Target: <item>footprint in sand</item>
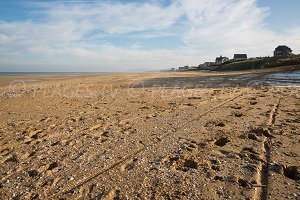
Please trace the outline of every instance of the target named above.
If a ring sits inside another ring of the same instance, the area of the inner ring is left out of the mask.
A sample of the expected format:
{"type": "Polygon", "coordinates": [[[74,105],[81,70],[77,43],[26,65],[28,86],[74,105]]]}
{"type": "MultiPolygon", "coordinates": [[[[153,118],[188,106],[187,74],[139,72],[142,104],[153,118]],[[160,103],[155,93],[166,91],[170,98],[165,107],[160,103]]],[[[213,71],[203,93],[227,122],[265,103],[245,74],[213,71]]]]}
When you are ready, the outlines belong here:
{"type": "Polygon", "coordinates": [[[241,151],[239,155],[242,158],[249,158],[254,161],[261,161],[262,159],[259,153],[256,153],[258,152],[253,149],[255,148],[249,147],[244,147],[241,151]]]}
{"type": "Polygon", "coordinates": [[[284,176],[288,178],[293,180],[298,181],[300,180],[300,167],[298,166],[288,166],[284,168],[283,171],[284,176]]]}
{"type": "Polygon", "coordinates": [[[186,172],[192,169],[197,169],[198,167],[198,163],[191,157],[187,157],[180,155],[176,155],[172,156],[168,156],[162,160],[165,163],[170,166],[175,170],[179,170],[185,172],[186,172]]]}
{"type": "Polygon", "coordinates": [[[47,170],[52,170],[58,167],[59,167],[59,163],[58,162],[54,162],[50,164],[49,163],[47,170]]]}
{"type": "Polygon", "coordinates": [[[214,126],[219,127],[225,127],[225,123],[223,121],[219,120],[214,120],[216,121],[210,121],[205,124],[205,127],[210,127],[214,126]]]}
{"type": "Polygon", "coordinates": [[[245,187],[249,188],[250,187],[250,183],[246,180],[242,178],[239,178],[238,181],[239,186],[241,187],[245,187]]]}
{"type": "Polygon", "coordinates": [[[218,160],[212,160],[210,161],[211,165],[211,169],[215,171],[220,171],[220,165],[219,167],[220,161],[218,160]]]}
{"type": "Polygon", "coordinates": [[[272,137],[272,136],[269,129],[260,127],[255,127],[257,128],[253,128],[248,132],[253,133],[255,133],[257,137],[258,136],[262,136],[262,135],[266,137],[272,137]]]}
{"type": "Polygon", "coordinates": [[[185,159],[184,163],[183,164],[184,169],[185,168],[196,169],[198,168],[198,163],[191,159],[185,159]]]}
{"type": "Polygon", "coordinates": [[[197,145],[196,147],[197,143],[196,142],[187,140],[188,141],[183,142],[180,146],[180,149],[191,152],[196,149],[197,145]]]}
{"type": "Polygon", "coordinates": [[[243,116],[244,115],[240,112],[234,112],[231,114],[235,117],[238,117],[239,118],[243,116]]]}
{"type": "Polygon", "coordinates": [[[38,175],[39,174],[37,170],[33,169],[28,170],[27,172],[30,177],[34,177],[38,175]]]}
{"type": "Polygon", "coordinates": [[[217,139],[214,144],[220,147],[222,147],[226,145],[226,144],[230,142],[230,140],[226,137],[222,137],[218,139],[217,139]]]}
{"type": "Polygon", "coordinates": [[[222,176],[218,175],[214,177],[214,180],[219,181],[224,181],[226,179],[222,176]]]}
{"type": "Polygon", "coordinates": [[[18,162],[18,159],[16,155],[13,155],[9,157],[5,160],[5,163],[7,163],[11,162],[16,163],[18,162]]]}

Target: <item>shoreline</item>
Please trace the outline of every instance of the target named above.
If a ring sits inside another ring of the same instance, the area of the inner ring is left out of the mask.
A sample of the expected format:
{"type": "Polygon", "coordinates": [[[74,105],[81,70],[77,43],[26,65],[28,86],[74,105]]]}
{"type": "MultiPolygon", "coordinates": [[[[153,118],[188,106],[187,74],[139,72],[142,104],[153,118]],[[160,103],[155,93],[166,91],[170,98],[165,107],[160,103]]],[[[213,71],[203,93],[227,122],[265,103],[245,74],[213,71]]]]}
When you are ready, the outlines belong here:
{"type": "Polygon", "coordinates": [[[225,75],[251,74],[264,74],[296,70],[300,70],[300,65],[296,65],[294,66],[289,66],[272,68],[262,69],[258,69],[238,71],[225,71],[221,72],[213,71],[202,72],[204,71],[181,72],[145,72],[127,73],[117,72],[113,73],[109,72],[98,72],[92,73],[86,72],[80,73],[66,72],[60,73],[62,72],[51,72],[47,73],[39,72],[34,72],[38,74],[34,74],[28,73],[24,74],[6,75],[0,73],[0,86],[6,86],[10,84],[15,81],[22,81],[27,84],[32,83],[69,80],[70,79],[76,79],[93,77],[104,76],[125,75],[130,74],[134,75],[135,74],[162,74],[164,73],[169,74],[176,75],[180,77],[182,76],[199,75],[201,76],[206,75],[210,76],[225,75]]]}
{"type": "Polygon", "coordinates": [[[84,73],[78,74],[66,73],[68,74],[54,73],[47,74],[41,73],[33,74],[29,73],[31,74],[21,74],[7,75],[3,75],[5,74],[0,75],[0,86],[6,86],[13,82],[14,81],[23,81],[27,83],[34,82],[34,83],[41,82],[58,81],[74,79],[81,78],[85,78],[99,76],[103,76],[112,75],[115,73],[84,73]]]}

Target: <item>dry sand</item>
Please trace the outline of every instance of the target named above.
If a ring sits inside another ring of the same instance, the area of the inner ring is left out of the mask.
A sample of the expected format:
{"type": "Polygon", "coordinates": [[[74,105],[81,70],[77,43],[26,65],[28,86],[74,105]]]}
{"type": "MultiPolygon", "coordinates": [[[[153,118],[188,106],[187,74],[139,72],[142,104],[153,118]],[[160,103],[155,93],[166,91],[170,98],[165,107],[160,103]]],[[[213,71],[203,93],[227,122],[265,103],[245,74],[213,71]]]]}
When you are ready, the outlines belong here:
{"type": "Polygon", "coordinates": [[[300,91],[298,86],[287,86],[281,82],[275,86],[267,86],[266,77],[270,71],[259,71],[263,73],[246,72],[242,75],[237,73],[150,73],[81,77],[64,80],[17,83],[11,85],[3,84],[0,89],[0,199],[6,199],[151,199],[300,199],[300,91]]]}

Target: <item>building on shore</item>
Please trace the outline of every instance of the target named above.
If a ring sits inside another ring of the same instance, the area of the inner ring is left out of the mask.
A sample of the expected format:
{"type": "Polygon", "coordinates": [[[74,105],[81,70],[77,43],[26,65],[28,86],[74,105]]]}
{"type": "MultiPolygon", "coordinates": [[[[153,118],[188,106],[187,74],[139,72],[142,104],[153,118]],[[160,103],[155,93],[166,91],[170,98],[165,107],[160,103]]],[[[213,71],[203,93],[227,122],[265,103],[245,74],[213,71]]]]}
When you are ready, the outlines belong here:
{"type": "Polygon", "coordinates": [[[215,65],[221,65],[226,62],[229,61],[229,58],[225,57],[224,58],[221,54],[221,56],[216,58],[215,63],[215,65]]]}
{"type": "Polygon", "coordinates": [[[215,64],[215,62],[206,62],[202,65],[206,68],[209,68],[207,67],[211,66],[215,64]]]}
{"type": "Polygon", "coordinates": [[[178,70],[181,71],[187,71],[189,68],[189,66],[185,66],[183,67],[179,67],[178,70]]]}
{"type": "Polygon", "coordinates": [[[293,51],[288,47],[284,45],[281,45],[277,47],[274,52],[274,57],[278,56],[282,56],[295,55],[291,52],[293,51]]]}
{"type": "Polygon", "coordinates": [[[184,67],[180,67],[179,66],[178,71],[197,71],[198,70],[198,66],[185,66],[184,67]]]}
{"type": "Polygon", "coordinates": [[[209,70],[210,68],[210,66],[215,65],[215,62],[206,62],[202,64],[201,63],[198,67],[198,70],[209,70]]]}
{"type": "Polygon", "coordinates": [[[190,66],[188,70],[191,71],[197,71],[198,70],[198,66],[191,66],[191,68],[190,66]]]}
{"type": "Polygon", "coordinates": [[[234,54],[234,58],[232,58],[236,61],[248,60],[247,59],[247,54],[234,54]]]}

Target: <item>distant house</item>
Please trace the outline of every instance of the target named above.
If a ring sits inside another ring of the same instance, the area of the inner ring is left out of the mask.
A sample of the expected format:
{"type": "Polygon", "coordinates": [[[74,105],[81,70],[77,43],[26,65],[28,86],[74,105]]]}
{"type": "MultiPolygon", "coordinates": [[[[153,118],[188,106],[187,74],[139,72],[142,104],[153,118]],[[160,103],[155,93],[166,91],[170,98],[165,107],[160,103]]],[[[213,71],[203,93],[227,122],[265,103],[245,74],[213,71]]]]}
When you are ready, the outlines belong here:
{"type": "Polygon", "coordinates": [[[180,71],[184,71],[184,67],[179,67],[178,70],[180,71]]]}
{"type": "Polygon", "coordinates": [[[247,60],[247,54],[234,54],[234,58],[232,58],[236,61],[247,60]]]}
{"type": "Polygon", "coordinates": [[[229,61],[229,58],[221,56],[219,57],[217,57],[215,61],[215,65],[221,65],[226,62],[229,61]]]}
{"type": "Polygon", "coordinates": [[[215,64],[214,62],[206,62],[202,64],[201,63],[198,67],[198,70],[208,70],[211,68],[209,67],[215,64]]]}
{"type": "Polygon", "coordinates": [[[203,67],[208,68],[210,66],[214,65],[216,63],[212,62],[205,62],[203,65],[203,67]]]}
{"type": "Polygon", "coordinates": [[[198,70],[198,66],[191,66],[190,68],[189,66],[189,71],[197,71],[198,70]]]}
{"type": "MultiPolygon", "coordinates": [[[[192,67],[190,67],[186,65],[187,66],[181,67],[179,67],[179,71],[187,71],[192,70],[192,67]]],[[[195,71],[197,69],[196,67],[195,71]]]]}
{"type": "Polygon", "coordinates": [[[279,56],[284,56],[293,55],[292,50],[288,47],[284,45],[281,45],[277,47],[274,52],[274,57],[279,56]]]}

